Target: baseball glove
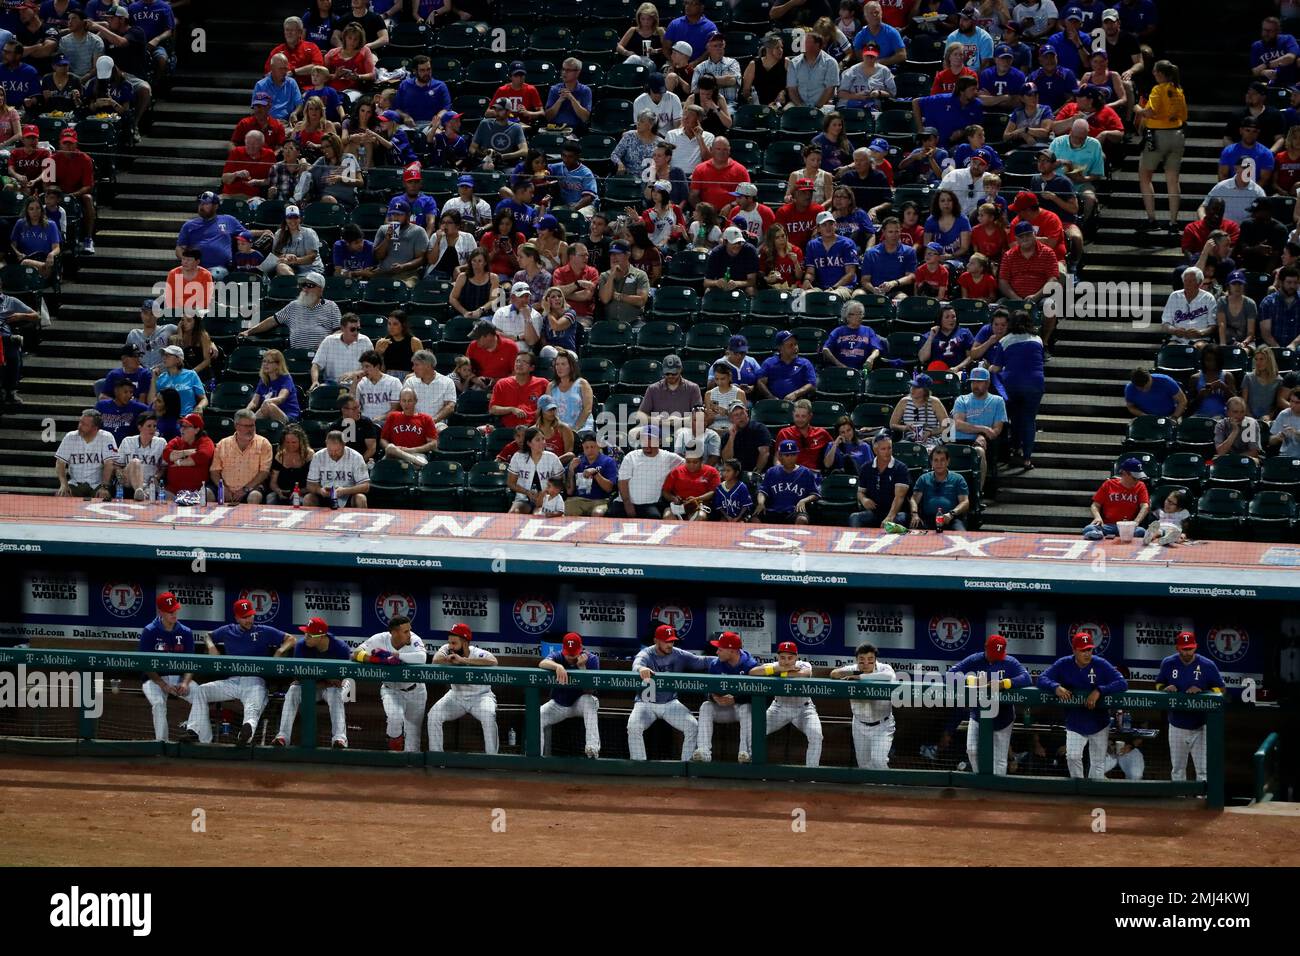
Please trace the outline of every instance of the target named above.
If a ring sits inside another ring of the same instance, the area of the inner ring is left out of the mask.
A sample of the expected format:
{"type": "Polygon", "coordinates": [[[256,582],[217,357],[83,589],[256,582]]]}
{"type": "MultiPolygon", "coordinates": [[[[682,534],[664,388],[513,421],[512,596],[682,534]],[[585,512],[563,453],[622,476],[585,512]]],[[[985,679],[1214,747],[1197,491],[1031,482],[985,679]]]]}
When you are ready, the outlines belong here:
{"type": "Polygon", "coordinates": [[[395,665],[401,663],[401,659],[397,654],[383,649],[379,649],[371,652],[369,659],[369,663],[384,665],[395,665]]]}

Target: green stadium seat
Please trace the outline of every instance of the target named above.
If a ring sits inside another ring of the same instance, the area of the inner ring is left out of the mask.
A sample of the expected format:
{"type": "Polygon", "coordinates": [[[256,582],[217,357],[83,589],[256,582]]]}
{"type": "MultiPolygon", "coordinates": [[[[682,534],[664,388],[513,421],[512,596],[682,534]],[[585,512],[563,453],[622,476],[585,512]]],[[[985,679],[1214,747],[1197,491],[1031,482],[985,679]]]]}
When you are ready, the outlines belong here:
{"type": "Polygon", "coordinates": [[[1212,418],[1197,416],[1188,416],[1179,423],[1171,449],[1181,451],[1196,451],[1204,458],[1212,457],[1215,447],[1214,436],[1216,421],[1212,418]]]}
{"type": "Polygon", "coordinates": [[[1242,491],[1235,488],[1218,487],[1209,489],[1201,496],[1195,517],[1190,522],[1189,536],[1214,540],[1232,540],[1240,537],[1247,512],[1247,497],[1242,491]]]}
{"type": "Polygon", "coordinates": [[[845,404],[837,401],[818,400],[812,402],[812,426],[833,429],[836,422],[848,412],[845,404]]]}
{"type": "Polygon", "coordinates": [[[1209,469],[1204,460],[1204,456],[1196,452],[1177,451],[1169,454],[1162,464],[1162,482],[1184,486],[1193,497],[1198,496],[1209,479],[1209,469]]]}
{"type": "Polygon", "coordinates": [[[432,460],[420,471],[418,477],[418,486],[414,488],[412,497],[414,506],[422,510],[457,510],[463,506],[466,487],[467,468],[460,461],[432,460]]]}
{"type": "Polygon", "coordinates": [[[231,414],[247,406],[252,397],[254,386],[247,382],[239,381],[224,381],[219,383],[209,399],[208,408],[213,412],[219,414],[231,414]]]}
{"type": "Polygon", "coordinates": [[[1298,513],[1296,502],[1292,495],[1286,491],[1264,490],[1256,493],[1249,503],[1246,520],[1246,528],[1253,540],[1266,542],[1287,541],[1292,539],[1298,513]]]}
{"type": "MultiPolygon", "coordinates": [[[[855,428],[861,431],[867,431],[874,432],[888,427],[892,416],[893,406],[889,404],[880,402],[863,402],[853,407],[852,418],[855,428]]],[[[824,376],[827,369],[821,374],[824,376]]]]}
{"type": "Polygon", "coordinates": [[[471,466],[482,457],[485,452],[484,436],[477,428],[469,426],[449,426],[439,434],[437,445],[428,456],[430,460],[447,461],[456,461],[467,467],[471,466]]]}
{"type": "Polygon", "coordinates": [[[1245,455],[1222,455],[1214,460],[1210,468],[1209,487],[1225,487],[1239,489],[1248,497],[1259,476],[1259,466],[1255,460],[1245,455]]]}
{"type": "Polygon", "coordinates": [[[638,330],[632,352],[635,356],[661,358],[671,353],[680,353],[684,344],[685,334],[683,325],[676,321],[651,321],[646,323],[638,330]]]}
{"type": "Polygon", "coordinates": [[[663,375],[661,362],[657,359],[651,358],[634,358],[627,361],[620,369],[618,387],[620,391],[643,396],[649,386],[661,380],[663,375]]]}
{"type": "Polygon", "coordinates": [[[850,516],[860,510],[857,501],[858,480],[856,476],[840,473],[826,475],[822,481],[819,498],[815,504],[813,514],[819,524],[837,526],[846,525],[850,516]]]}
{"type": "Polygon", "coordinates": [[[902,331],[928,333],[933,326],[938,324],[943,304],[936,298],[916,295],[907,297],[896,303],[895,329],[902,331]]]}
{"type": "Polygon", "coordinates": [[[774,325],[754,323],[742,326],[737,333],[745,338],[749,349],[749,354],[761,363],[764,358],[774,353],[776,348],[774,340],[779,329],[774,325]]]}
{"type": "Polygon", "coordinates": [[[618,370],[617,364],[609,358],[587,355],[580,360],[580,374],[588,383],[592,390],[594,403],[599,403],[604,401],[612,391],[617,382],[618,370]]]}
{"type": "Polygon", "coordinates": [[[757,421],[771,429],[785,428],[793,423],[793,402],[778,399],[761,399],[753,404],[751,416],[757,421]]]}
{"type": "Polygon", "coordinates": [[[451,424],[461,426],[476,426],[492,423],[492,417],[489,412],[490,402],[490,394],[486,391],[475,389],[468,389],[459,396],[455,410],[450,419],[451,424]]]}
{"type": "Polygon", "coordinates": [[[1134,418],[1129,424],[1128,430],[1122,446],[1125,451],[1141,452],[1149,452],[1159,458],[1163,458],[1176,433],[1176,423],[1171,419],[1159,416],[1142,415],[1134,418]]]}
{"type": "Polygon", "coordinates": [[[919,363],[918,354],[919,350],[925,339],[924,335],[915,332],[901,331],[891,333],[888,337],[887,341],[889,348],[888,353],[891,359],[897,360],[910,367],[914,367],[919,363]]]}
{"type": "Polygon", "coordinates": [[[872,369],[867,375],[864,391],[867,398],[880,401],[895,400],[909,393],[911,377],[905,369],[889,368],[872,369]]]}
{"type": "Polygon", "coordinates": [[[1294,497],[1300,496],[1300,458],[1278,456],[1264,460],[1257,487],[1262,491],[1267,490],[1288,492],[1294,497]]]}
{"type": "Polygon", "coordinates": [[[635,334],[630,324],[625,321],[597,321],[589,330],[586,344],[583,350],[583,356],[603,357],[620,362],[631,350],[635,340],[635,334]]]}
{"type": "Polygon", "coordinates": [[[693,320],[700,308],[701,295],[694,288],[687,286],[673,286],[658,289],[650,301],[650,314],[653,319],[688,323],[693,320]]]}
{"type": "Polygon", "coordinates": [[[728,346],[731,334],[729,326],[716,322],[702,322],[694,324],[687,332],[683,348],[683,357],[710,360],[720,358],[728,346]]]}

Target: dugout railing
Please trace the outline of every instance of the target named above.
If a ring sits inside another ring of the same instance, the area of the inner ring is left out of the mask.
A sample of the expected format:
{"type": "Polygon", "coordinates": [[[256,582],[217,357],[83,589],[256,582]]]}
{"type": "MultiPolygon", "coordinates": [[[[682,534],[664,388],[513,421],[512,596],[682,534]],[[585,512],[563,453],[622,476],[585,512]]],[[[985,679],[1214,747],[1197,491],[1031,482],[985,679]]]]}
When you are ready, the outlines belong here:
{"type": "MultiPolygon", "coordinates": [[[[969,788],[1036,793],[1163,797],[1204,796],[1207,809],[1224,808],[1225,698],[1216,692],[1189,695],[1133,690],[1104,699],[1110,709],[1161,711],[1188,710],[1205,713],[1207,730],[1207,781],[1078,779],[1022,774],[994,775],[992,721],[981,715],[977,766],[973,772],[938,769],[866,769],[837,766],[808,767],[768,762],[766,707],[773,696],[806,696],[814,699],[894,699],[896,709],[962,707],[961,689],[942,683],[875,683],[817,678],[794,679],[696,674],[655,674],[657,686],[687,694],[738,693],[752,697],[752,760],[749,764],[668,760],[588,759],[541,755],[540,707],[557,681],[550,670],[521,667],[470,668],[438,665],[382,666],[343,661],[24,648],[0,649],[0,669],[80,674],[81,685],[104,688],[107,675],[139,675],[145,672],[188,673],[207,678],[246,676],[301,681],[304,702],[315,701],[316,681],[349,678],[362,682],[470,683],[522,689],[524,700],[522,754],[496,754],[444,751],[411,753],[317,747],[317,706],[303,705],[299,715],[299,746],[238,748],[208,745],[97,738],[97,718],[79,712],[75,739],[0,737],[0,751],[98,756],[157,755],[192,758],[227,758],[348,764],[442,767],[656,776],[679,776],[969,788]]],[[[648,688],[635,672],[570,670],[570,685],[636,697],[648,688]]],[[[1032,688],[999,692],[997,702],[1031,711],[1085,706],[1082,696],[1066,701],[1032,688]]]]}

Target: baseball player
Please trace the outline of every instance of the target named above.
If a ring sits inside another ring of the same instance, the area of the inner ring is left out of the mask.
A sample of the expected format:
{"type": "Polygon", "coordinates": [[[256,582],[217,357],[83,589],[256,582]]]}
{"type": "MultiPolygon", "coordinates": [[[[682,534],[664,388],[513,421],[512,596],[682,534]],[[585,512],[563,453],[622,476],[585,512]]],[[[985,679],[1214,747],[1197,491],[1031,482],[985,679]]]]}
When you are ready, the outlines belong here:
{"type": "MultiPolygon", "coordinates": [[[[711,694],[700,706],[698,722],[698,746],[691,760],[709,762],[712,758],[711,750],[714,723],[740,723],[738,763],[750,763],[752,744],[752,706],[750,695],[711,694]]],[[[708,661],[708,672],[712,674],[747,675],[760,663],[742,645],[742,636],[735,632],[725,630],[709,643],[717,649],[717,655],[708,661]]]]}
{"type": "MultiPolygon", "coordinates": [[[[482,726],[485,754],[496,755],[499,749],[499,737],[496,721],[497,701],[490,686],[479,684],[451,684],[446,694],[436,702],[430,710],[427,719],[429,750],[435,752],[443,751],[443,723],[468,714],[474,716],[482,726]]],[[[498,666],[497,659],[489,651],[471,645],[472,631],[467,624],[461,622],[453,625],[448,635],[448,641],[439,648],[433,658],[432,664],[478,667],[498,666]]]]}
{"type": "Polygon", "coordinates": [[[653,683],[654,674],[672,672],[702,673],[708,671],[709,661],[697,655],[674,646],[679,639],[674,626],[661,624],[656,627],[653,645],[643,648],[634,659],[632,669],[638,672],[643,680],[652,682],[651,687],[636,700],[627,723],[629,753],[632,760],[647,760],[643,733],[657,720],[662,719],[683,733],[681,761],[690,761],[695,750],[698,732],[698,721],[677,698],[676,691],[659,687],[653,683]],[[652,689],[653,703],[644,698],[652,689]]]}
{"type": "MultiPolygon", "coordinates": [[[[810,697],[790,697],[776,696],[767,710],[767,734],[772,733],[791,723],[807,737],[806,767],[818,767],[823,741],[820,718],[810,697]]],[[[749,674],[756,676],[773,676],[806,678],[812,676],[812,664],[799,659],[797,646],[792,640],[778,643],[776,663],[756,666],[749,674]]]]}
{"type": "Polygon", "coordinates": [[[566,719],[579,716],[583,718],[585,733],[585,756],[592,759],[599,757],[600,739],[598,716],[599,700],[590,690],[568,686],[568,669],[599,670],[599,659],[595,653],[584,650],[581,636],[572,631],[564,635],[561,648],[540,661],[539,667],[555,672],[558,685],[551,691],[551,699],[540,708],[540,720],[542,732],[542,754],[549,757],[551,750],[552,726],[566,719]]]}
{"type": "Polygon", "coordinates": [[[1083,778],[1082,758],[1085,744],[1089,751],[1089,779],[1104,779],[1110,717],[1105,706],[1098,706],[1103,696],[1122,693],[1128,689],[1127,682],[1110,662],[1094,654],[1095,646],[1091,633],[1080,631],[1072,639],[1073,654],[1058,659],[1038,679],[1038,688],[1063,700],[1071,700],[1074,690],[1087,695],[1084,708],[1068,708],[1066,712],[1066,753],[1069,775],[1073,778],[1083,778]]]}
{"type": "MultiPolygon", "coordinates": [[[[330,634],[327,623],[321,618],[314,617],[298,629],[306,636],[299,638],[286,634],[284,641],[274,654],[278,657],[291,656],[297,658],[350,660],[351,651],[348,645],[330,634]]],[[[324,699],[328,706],[331,724],[332,748],[345,750],[348,746],[345,710],[341,680],[317,680],[316,699],[324,699]]],[[[273,741],[274,746],[287,746],[290,741],[295,720],[301,703],[302,690],[299,680],[294,680],[286,692],[281,714],[279,730],[273,741]]]]}
{"type": "MultiPolygon", "coordinates": [[[[149,653],[194,654],[194,638],[192,630],[178,620],[181,604],[173,592],[165,592],[156,598],[157,617],[142,630],[139,641],[139,651],[149,653]]],[[[148,672],[142,686],[142,690],[151,708],[155,740],[168,741],[167,696],[188,698],[191,692],[193,675],[189,673],[183,675],[148,672]]]]}
{"type": "MultiPolygon", "coordinates": [[[[1008,655],[1006,637],[996,633],[988,636],[984,653],[972,654],[948,668],[948,673],[966,674],[965,682],[968,687],[992,685],[1001,690],[1028,687],[1033,680],[1022,664],[1013,656],[1008,655]]],[[[1007,775],[1009,748],[1016,711],[1012,705],[1000,705],[993,720],[993,774],[1007,775]]],[[[978,773],[978,708],[972,707],[969,712],[967,736],[967,750],[972,770],[978,773]]]]}
{"type": "MultiPolygon", "coordinates": [[[[241,747],[249,745],[269,697],[262,676],[242,675],[197,685],[197,691],[191,690],[192,703],[190,716],[182,735],[186,740],[210,743],[213,737],[208,705],[214,702],[240,700],[243,708],[243,719],[235,744],[241,747]]],[[[227,656],[272,657],[288,636],[283,631],[255,623],[255,608],[249,600],[241,599],[233,603],[236,623],[223,626],[204,638],[208,654],[219,655],[217,644],[221,643],[227,656]]]]}
{"type": "MultiPolygon", "coordinates": [[[[888,698],[878,699],[852,699],[850,705],[853,713],[852,734],[856,761],[859,768],[870,769],[888,769],[888,761],[895,733],[895,721],[892,711],[892,701],[888,698]]],[[[877,649],[872,643],[862,643],[855,649],[856,663],[834,669],[830,676],[836,679],[888,682],[893,683],[898,679],[891,665],[877,660],[877,649]]]]}
{"type": "MultiPolygon", "coordinates": [[[[1198,645],[1194,633],[1184,630],[1176,637],[1176,653],[1163,659],[1156,678],[1156,689],[1189,694],[1199,693],[1206,689],[1223,693],[1224,681],[1215,663],[1197,652],[1198,645]]],[[[1171,758],[1171,781],[1185,781],[1189,753],[1192,760],[1196,781],[1206,780],[1206,756],[1205,715],[1195,712],[1173,710],[1169,712],[1169,746],[1171,758]]]]}
{"type": "MultiPolygon", "coordinates": [[[[380,697],[386,717],[387,748],[391,751],[419,752],[422,738],[422,721],[427,703],[427,685],[420,683],[383,682],[380,686],[380,697]]],[[[421,637],[413,632],[410,619],[400,614],[390,619],[388,630],[378,632],[359,645],[353,656],[357,662],[387,665],[424,665],[428,659],[427,648],[421,637]]]]}

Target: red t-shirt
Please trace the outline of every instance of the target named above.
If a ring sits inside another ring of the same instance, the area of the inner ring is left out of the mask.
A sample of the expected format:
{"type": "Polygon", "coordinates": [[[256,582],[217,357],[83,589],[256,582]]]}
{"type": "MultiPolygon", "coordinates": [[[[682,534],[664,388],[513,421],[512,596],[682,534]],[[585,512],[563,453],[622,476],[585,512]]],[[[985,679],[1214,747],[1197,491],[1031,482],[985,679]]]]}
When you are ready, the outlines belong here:
{"type": "Polygon", "coordinates": [[[711,204],[716,209],[720,210],[734,199],[731,194],[739,183],[751,181],[747,167],[730,158],[725,166],[718,168],[711,159],[697,165],[693,173],[690,186],[691,190],[699,192],[700,200],[711,204]]]}
{"type": "Polygon", "coordinates": [[[344,57],[341,48],[333,48],[327,55],[325,64],[331,71],[330,86],[339,91],[343,91],[357,88],[358,84],[356,77],[338,78],[339,70],[345,68],[362,75],[374,72],[377,58],[369,48],[364,46],[350,57],[344,57]]]}
{"type": "Polygon", "coordinates": [[[513,276],[514,272],[518,271],[516,264],[512,263],[510,255],[514,254],[518,247],[526,242],[524,234],[516,232],[510,237],[505,236],[493,230],[484,234],[480,241],[480,245],[489,258],[489,269],[499,275],[513,276]],[[507,248],[502,248],[498,241],[505,239],[509,244],[507,248]]]}
{"type": "Polygon", "coordinates": [[[508,83],[498,88],[489,101],[489,103],[494,103],[499,99],[503,98],[510,102],[512,111],[517,111],[521,108],[532,111],[543,109],[543,104],[538,91],[532,84],[524,83],[521,89],[516,89],[508,83]]]}
{"type": "Polygon", "coordinates": [[[977,282],[969,272],[964,272],[957,280],[959,287],[962,291],[963,297],[970,299],[982,299],[990,302],[998,296],[998,286],[997,281],[990,272],[985,272],[977,282]]]}
{"type": "Polygon", "coordinates": [[[39,146],[30,150],[23,145],[10,150],[9,166],[12,171],[34,181],[39,179],[44,168],[45,160],[52,155],[49,150],[39,146]]]}
{"type": "Polygon", "coordinates": [[[739,226],[745,233],[750,242],[757,246],[761,244],[764,236],[775,220],[775,215],[772,209],[764,203],[756,203],[755,209],[748,211],[740,210],[738,206],[733,210],[728,220],[730,224],[736,224],[737,217],[743,217],[739,226]],[[758,216],[760,221],[759,231],[756,235],[752,228],[752,219],[755,212],[758,216]]]}
{"type": "Polygon", "coordinates": [[[995,225],[990,233],[983,225],[976,225],[971,231],[971,242],[972,250],[982,254],[994,264],[999,262],[1003,254],[1010,245],[1007,230],[995,225]]]}
{"type": "MultiPolygon", "coordinates": [[[[275,160],[274,152],[266,148],[262,149],[257,160],[249,157],[246,147],[238,146],[231,152],[223,168],[222,175],[245,170],[249,172],[251,180],[264,180],[275,160]]],[[[250,185],[250,180],[235,180],[222,186],[223,194],[233,194],[253,197],[261,195],[261,187],[250,185]]]]}
{"type": "Polygon", "coordinates": [[[922,263],[914,273],[914,294],[921,295],[929,295],[946,299],[950,281],[949,270],[942,263],[933,269],[922,263]]]}
{"type": "Polygon", "coordinates": [[[1295,185],[1300,179],[1300,155],[1292,156],[1285,148],[1274,153],[1274,182],[1279,192],[1287,194],[1293,194],[1295,185]]]}
{"type": "Polygon", "coordinates": [[[913,0],[880,0],[882,22],[901,30],[912,25],[907,18],[908,14],[915,5],[913,0]]]}
{"type": "Polygon", "coordinates": [[[791,245],[802,250],[815,232],[815,220],[817,215],[825,209],[821,204],[811,203],[806,210],[799,212],[793,203],[786,203],[775,212],[775,221],[783,225],[791,245]]]}
{"type": "MultiPolygon", "coordinates": [[[[1108,131],[1124,131],[1123,123],[1116,112],[1108,104],[1086,117],[1089,125],[1089,135],[1095,137],[1101,132],[1108,131]]],[[[1079,114],[1077,103],[1071,102],[1063,105],[1053,118],[1056,121],[1072,118],[1079,114]]]]}
{"type": "Polygon", "coordinates": [[[963,67],[959,74],[953,74],[949,69],[945,68],[936,75],[930,91],[931,95],[953,92],[958,77],[967,76],[978,80],[978,75],[968,67],[963,67]]]}
{"type": "Polygon", "coordinates": [[[1039,292],[1050,282],[1055,281],[1058,275],[1058,265],[1056,257],[1048,247],[1036,242],[1033,256],[1026,258],[1017,246],[1010,248],[1004,254],[1000,268],[1000,278],[1008,283],[1017,296],[1022,299],[1039,292]]]}
{"type": "Polygon", "coordinates": [[[172,463],[169,457],[173,451],[194,447],[184,442],[179,436],[171,440],[165,448],[163,457],[167,464],[165,483],[167,490],[173,494],[180,491],[192,491],[205,487],[216,448],[209,436],[203,435],[197,441],[197,452],[191,457],[191,464],[187,465],[172,463]]]}
{"type": "Polygon", "coordinates": [[[804,271],[801,252],[796,246],[790,246],[787,254],[772,262],[765,249],[760,252],[760,272],[763,276],[770,272],[775,271],[779,274],[784,282],[797,285],[802,282],[804,271]]]}
{"type": "Polygon", "coordinates": [[[698,472],[692,473],[688,471],[686,464],[681,464],[672,469],[665,480],[663,491],[665,496],[675,495],[682,498],[698,497],[712,492],[721,482],[720,474],[714,467],[706,464],[702,465],[698,472]]]}
{"type": "Polygon", "coordinates": [[[55,169],[55,181],[66,195],[88,187],[93,187],[95,180],[93,161],[89,155],[80,151],[69,152],[64,150],[60,150],[54,153],[55,169]]]}
{"type": "Polygon", "coordinates": [[[1091,500],[1099,505],[1104,523],[1112,525],[1120,521],[1130,521],[1135,518],[1141,506],[1149,503],[1149,494],[1146,485],[1139,481],[1133,488],[1125,488],[1120,478],[1113,477],[1104,481],[1091,500]]]}
{"type": "Polygon", "coordinates": [[[399,411],[393,411],[386,416],[381,438],[402,448],[412,448],[437,440],[437,429],[431,416],[423,413],[408,415],[399,411]]]}
{"type": "MultiPolygon", "coordinates": [[[[277,54],[282,54],[288,59],[290,72],[295,74],[299,68],[312,64],[323,64],[323,58],[320,48],[315,44],[306,40],[302,40],[295,49],[291,51],[283,42],[275,47],[268,56],[263,70],[264,74],[270,72],[271,59],[277,54]]],[[[309,74],[295,75],[296,80],[302,89],[310,88],[311,82],[309,74]]]]}
{"type": "Polygon", "coordinates": [[[1014,236],[1014,226],[1022,220],[1031,222],[1035,233],[1041,243],[1053,250],[1058,261],[1064,261],[1066,257],[1067,247],[1063,225],[1060,219],[1055,213],[1040,208],[1036,217],[1031,220],[1021,216],[1017,216],[1010,225],[1009,233],[1014,236]]]}
{"type": "Polygon", "coordinates": [[[466,354],[476,375],[496,380],[513,376],[514,363],[519,350],[518,345],[512,340],[499,335],[497,347],[492,352],[482,348],[477,341],[472,341],[466,349],[466,354]]]}
{"type": "Polygon", "coordinates": [[[547,391],[549,384],[546,379],[534,376],[522,386],[513,375],[497,379],[493,387],[490,400],[490,406],[514,407],[526,411],[527,415],[522,417],[514,414],[508,414],[501,417],[500,426],[511,428],[521,424],[530,424],[536,419],[537,407],[537,399],[547,391]]]}
{"type": "Polygon", "coordinates": [[[210,271],[200,266],[194,278],[187,280],[184,275],[182,267],[178,266],[170,270],[167,277],[163,295],[164,306],[169,316],[176,316],[191,311],[206,311],[210,308],[213,291],[213,281],[210,271]]]}
{"type": "MultiPolygon", "coordinates": [[[[1182,251],[1197,258],[1209,239],[1210,234],[1213,230],[1205,219],[1190,222],[1184,229],[1181,244],[1182,251]]],[[[1240,228],[1238,223],[1225,217],[1217,228],[1222,230],[1228,234],[1231,245],[1235,246],[1239,240],[1240,228]]]]}
{"type": "Polygon", "coordinates": [[[801,434],[795,425],[791,425],[780,430],[776,437],[776,444],[786,440],[793,440],[799,446],[798,463],[816,472],[821,472],[825,448],[833,441],[831,434],[825,428],[810,426],[807,435],[801,434]]]}
{"type": "Polygon", "coordinates": [[[281,121],[272,117],[268,117],[265,127],[258,123],[256,116],[250,115],[238,121],[230,141],[242,149],[247,133],[252,130],[258,130],[264,134],[265,142],[264,148],[274,151],[278,151],[285,141],[285,127],[281,121]]]}
{"type": "Polygon", "coordinates": [[[902,244],[917,247],[919,248],[923,243],[924,233],[924,225],[919,221],[911,226],[900,225],[900,240],[902,244]]]}
{"type": "MultiPolygon", "coordinates": [[[[581,275],[577,275],[570,264],[566,263],[552,272],[552,286],[562,286],[571,284],[579,280],[586,280],[596,283],[599,279],[599,272],[591,264],[586,267],[581,275]]],[[[584,301],[567,300],[569,306],[579,317],[591,317],[594,313],[595,302],[594,298],[584,301]]]]}

